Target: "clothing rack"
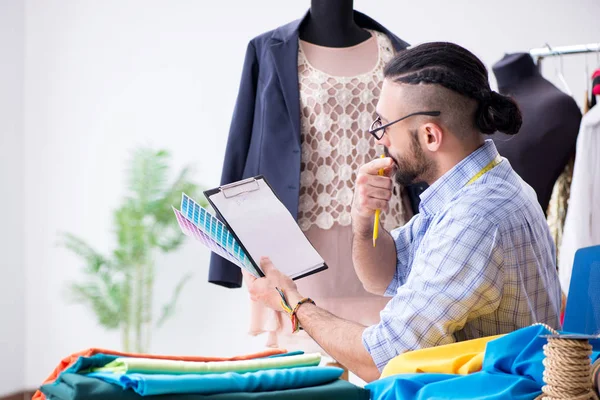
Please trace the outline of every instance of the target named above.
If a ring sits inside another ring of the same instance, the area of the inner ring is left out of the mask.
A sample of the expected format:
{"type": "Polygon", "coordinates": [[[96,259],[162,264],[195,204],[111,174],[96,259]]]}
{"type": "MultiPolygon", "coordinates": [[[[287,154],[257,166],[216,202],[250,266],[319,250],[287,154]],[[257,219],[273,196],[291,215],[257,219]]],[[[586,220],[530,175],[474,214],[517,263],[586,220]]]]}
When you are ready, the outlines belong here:
{"type": "Polygon", "coordinates": [[[547,57],[559,56],[564,55],[581,54],[597,52],[600,52],[600,42],[596,43],[577,45],[564,46],[556,47],[552,47],[548,44],[544,47],[531,49],[529,53],[534,59],[536,63],[547,57]]]}

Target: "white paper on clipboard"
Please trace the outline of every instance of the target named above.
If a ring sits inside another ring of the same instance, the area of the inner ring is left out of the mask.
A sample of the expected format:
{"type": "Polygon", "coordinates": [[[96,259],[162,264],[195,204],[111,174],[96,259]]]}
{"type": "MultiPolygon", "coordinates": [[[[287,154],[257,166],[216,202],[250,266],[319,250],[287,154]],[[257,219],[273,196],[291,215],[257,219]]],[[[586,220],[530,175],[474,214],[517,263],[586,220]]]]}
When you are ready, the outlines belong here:
{"type": "Polygon", "coordinates": [[[208,196],[211,202],[238,238],[258,266],[263,255],[269,257],[277,269],[293,279],[309,274],[314,271],[326,268],[325,262],[306,237],[288,210],[275,194],[264,178],[260,177],[246,180],[230,185],[224,186],[208,196]]]}

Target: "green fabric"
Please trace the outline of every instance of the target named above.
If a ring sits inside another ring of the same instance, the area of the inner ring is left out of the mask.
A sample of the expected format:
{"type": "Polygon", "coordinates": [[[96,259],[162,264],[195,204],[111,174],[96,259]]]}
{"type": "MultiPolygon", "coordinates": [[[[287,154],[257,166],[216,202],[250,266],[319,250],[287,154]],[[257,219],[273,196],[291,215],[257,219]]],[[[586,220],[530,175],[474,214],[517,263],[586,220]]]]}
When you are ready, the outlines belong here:
{"type": "Polygon", "coordinates": [[[234,372],[253,372],[268,369],[276,369],[298,367],[316,366],[321,362],[321,356],[318,352],[313,354],[305,354],[285,357],[254,359],[250,360],[207,362],[197,362],[153,359],[143,358],[131,358],[121,357],[111,362],[103,367],[93,368],[92,372],[110,372],[118,374],[133,373],[158,374],[187,374],[191,373],[196,374],[234,372]]]}
{"type": "Polygon", "coordinates": [[[213,395],[182,394],[175,395],[141,396],[130,390],[124,390],[120,387],[88,376],[70,373],[63,373],[56,382],[42,386],[40,389],[45,395],[48,400],[165,400],[282,400],[369,400],[369,391],[342,380],[338,380],[328,384],[313,387],[280,391],[252,393],[228,393],[213,395]]]}

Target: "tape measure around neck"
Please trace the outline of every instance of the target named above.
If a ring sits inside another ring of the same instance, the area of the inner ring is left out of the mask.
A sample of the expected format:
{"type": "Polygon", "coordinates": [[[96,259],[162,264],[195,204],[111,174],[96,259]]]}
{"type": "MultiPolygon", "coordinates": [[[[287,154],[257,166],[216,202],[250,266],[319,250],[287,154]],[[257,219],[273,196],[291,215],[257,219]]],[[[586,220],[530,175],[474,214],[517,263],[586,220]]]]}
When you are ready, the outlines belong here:
{"type": "Polygon", "coordinates": [[[479,178],[502,162],[502,158],[498,154],[494,160],[493,160],[482,169],[474,176],[469,180],[465,186],[467,186],[473,183],[479,179],[479,178]]]}

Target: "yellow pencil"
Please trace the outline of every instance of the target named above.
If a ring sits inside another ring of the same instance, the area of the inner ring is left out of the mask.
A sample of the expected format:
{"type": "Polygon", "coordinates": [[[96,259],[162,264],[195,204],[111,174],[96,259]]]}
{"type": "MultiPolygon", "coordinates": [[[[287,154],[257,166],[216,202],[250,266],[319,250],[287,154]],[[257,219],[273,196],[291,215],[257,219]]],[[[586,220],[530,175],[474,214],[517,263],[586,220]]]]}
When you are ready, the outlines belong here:
{"type": "MultiPolygon", "coordinates": [[[[380,222],[380,214],[381,210],[380,209],[376,209],[375,213],[375,217],[373,231],[373,247],[376,247],[376,242],[378,237],[378,233],[380,222]]],[[[379,169],[378,174],[379,176],[383,176],[384,172],[384,168],[380,168],[382,169],[379,169]]],[[[380,158],[385,158],[385,154],[381,154],[380,158]]]]}

